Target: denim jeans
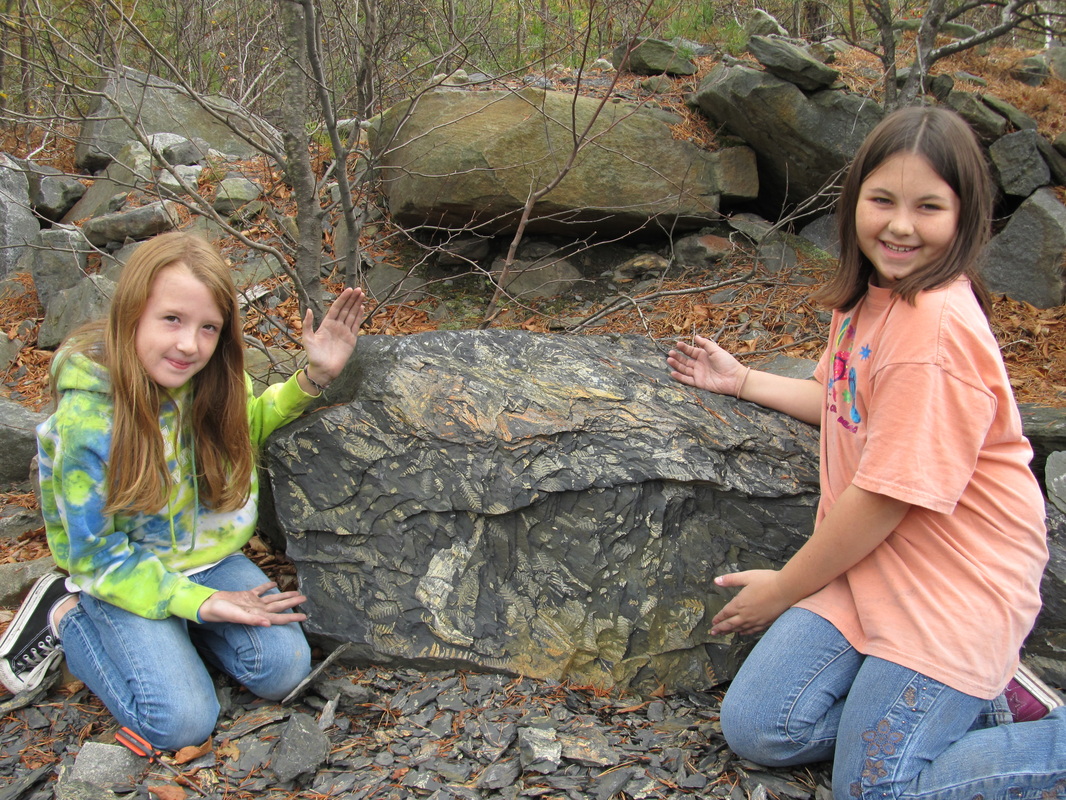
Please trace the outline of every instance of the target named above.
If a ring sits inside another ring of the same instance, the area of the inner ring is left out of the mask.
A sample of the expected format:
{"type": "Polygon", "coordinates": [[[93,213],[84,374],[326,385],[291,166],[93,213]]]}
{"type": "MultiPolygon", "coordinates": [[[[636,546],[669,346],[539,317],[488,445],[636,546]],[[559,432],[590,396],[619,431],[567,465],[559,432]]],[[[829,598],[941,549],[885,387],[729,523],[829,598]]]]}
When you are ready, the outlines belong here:
{"type": "MultiPolygon", "coordinates": [[[[310,672],[310,650],[299,624],[256,627],[233,623],[193,623],[181,618],[147,619],[81,593],[78,604],[60,620],[59,633],[69,669],[102,700],[121,726],[128,726],[158,747],[172,749],[203,743],[213,732],[221,708],[205,660],[230,675],[258,696],[277,701],[289,693],[310,672]]],[[[218,589],[236,591],[249,589],[270,581],[250,560],[237,552],[211,568],[190,577],[196,583],[218,589]]]]}
{"type": "Polygon", "coordinates": [[[1066,798],[1066,708],[1059,708],[1038,722],[1013,723],[1003,697],[989,702],[961,693],[921,674],[882,659],[857,653],[833,625],[807,610],[790,609],[776,621],[757,644],[729,688],[722,705],[721,723],[728,745],[742,757],[767,766],[784,766],[833,759],[833,794],[835,799],[874,798],[945,800],[1066,798]]]}

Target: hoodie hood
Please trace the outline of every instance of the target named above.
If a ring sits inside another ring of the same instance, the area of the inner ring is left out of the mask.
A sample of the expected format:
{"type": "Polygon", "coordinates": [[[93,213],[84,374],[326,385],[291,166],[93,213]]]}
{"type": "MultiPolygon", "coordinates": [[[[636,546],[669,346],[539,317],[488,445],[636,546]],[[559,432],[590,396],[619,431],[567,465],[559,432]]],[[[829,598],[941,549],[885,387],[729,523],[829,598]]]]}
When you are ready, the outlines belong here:
{"type": "Polygon", "coordinates": [[[53,366],[52,378],[59,392],[74,391],[85,391],[106,394],[111,394],[111,383],[108,369],[82,352],[75,352],[66,357],[62,350],[57,353],[53,366]],[[60,371],[57,376],[54,371],[56,365],[60,365],[60,371]]]}

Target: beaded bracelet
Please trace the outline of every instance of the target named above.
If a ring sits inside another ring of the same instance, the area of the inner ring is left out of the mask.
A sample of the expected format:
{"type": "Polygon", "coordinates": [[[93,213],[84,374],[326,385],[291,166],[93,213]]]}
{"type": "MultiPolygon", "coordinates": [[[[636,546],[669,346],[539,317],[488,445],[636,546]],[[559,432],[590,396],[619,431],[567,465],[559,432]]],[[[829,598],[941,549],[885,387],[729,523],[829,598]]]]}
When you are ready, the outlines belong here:
{"type": "Polygon", "coordinates": [[[306,368],[303,369],[306,380],[322,395],[330,384],[327,384],[324,386],[313,379],[306,368]]]}

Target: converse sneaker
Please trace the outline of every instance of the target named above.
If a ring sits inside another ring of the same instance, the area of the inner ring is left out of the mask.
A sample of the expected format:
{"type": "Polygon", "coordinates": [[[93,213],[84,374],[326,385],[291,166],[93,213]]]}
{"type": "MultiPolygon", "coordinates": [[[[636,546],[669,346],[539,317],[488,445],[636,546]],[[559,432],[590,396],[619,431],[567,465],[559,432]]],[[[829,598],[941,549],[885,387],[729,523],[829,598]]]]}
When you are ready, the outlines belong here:
{"type": "Polygon", "coordinates": [[[1005,690],[1007,702],[1015,722],[1024,722],[1037,720],[1042,718],[1055,708],[1064,705],[1062,698],[1055,690],[1045,684],[1024,664],[1020,663],[1017,672],[1005,690]]]}
{"type": "Polygon", "coordinates": [[[50,573],[38,579],[32,587],[0,640],[0,680],[13,694],[33,689],[40,685],[51,666],[61,653],[61,647],[51,628],[49,618],[51,610],[66,594],[64,574],[50,573]]]}

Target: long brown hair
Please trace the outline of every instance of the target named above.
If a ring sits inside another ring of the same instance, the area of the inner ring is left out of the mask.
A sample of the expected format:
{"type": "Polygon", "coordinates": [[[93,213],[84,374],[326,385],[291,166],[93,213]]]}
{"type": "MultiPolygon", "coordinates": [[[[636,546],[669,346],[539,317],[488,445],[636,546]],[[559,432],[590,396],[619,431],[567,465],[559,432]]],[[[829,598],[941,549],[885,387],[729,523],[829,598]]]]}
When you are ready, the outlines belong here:
{"type": "MultiPolygon", "coordinates": [[[[243,340],[236,291],[229,268],[217,249],[197,235],[173,231],[153,238],[136,249],[122,271],[107,319],[80,329],[71,336],[64,353],[82,352],[108,368],[115,408],[108,471],[107,513],[156,512],[165,507],[172,486],[164,455],[164,443],[159,423],[160,405],[165,391],[150,379],[136,352],[135,335],[157,275],[171,265],[182,265],[209,290],[224,319],[216,350],[206,365],[193,377],[193,404],[182,423],[191,429],[195,450],[199,499],[206,506],[223,512],[237,509],[247,501],[254,458],[249,431],[243,355],[243,340]]],[[[52,370],[58,376],[61,364],[52,370]]]]}
{"type": "Polygon", "coordinates": [[[956,236],[943,258],[928,268],[900,279],[891,290],[911,303],[919,292],[945,286],[962,274],[967,274],[979,303],[987,316],[991,307],[989,295],[976,269],[979,255],[990,236],[993,195],[992,183],[982,149],[969,126],[953,111],[936,107],[908,107],[889,114],[865,139],[847,173],[837,204],[837,219],[841,251],[838,270],[814,298],[831,309],[850,310],[866,293],[874,268],[859,247],[855,215],[862,184],[871,173],[892,156],[901,153],[915,154],[924,157],[933,169],[954,191],[960,202],[956,236]]]}

